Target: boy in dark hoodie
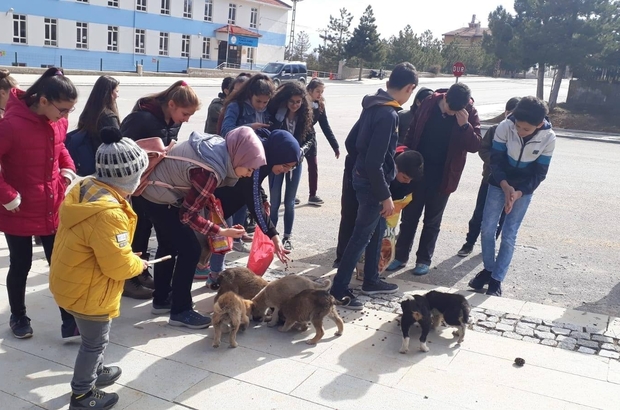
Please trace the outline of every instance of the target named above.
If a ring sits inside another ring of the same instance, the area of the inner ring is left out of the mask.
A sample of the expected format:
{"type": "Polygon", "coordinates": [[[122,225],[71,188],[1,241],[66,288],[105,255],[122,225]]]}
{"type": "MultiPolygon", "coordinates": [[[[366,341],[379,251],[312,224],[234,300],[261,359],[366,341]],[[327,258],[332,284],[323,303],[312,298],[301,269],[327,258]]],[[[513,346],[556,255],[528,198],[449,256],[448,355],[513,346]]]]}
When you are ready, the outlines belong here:
{"type": "Polygon", "coordinates": [[[225,100],[230,93],[230,85],[234,79],[233,77],[229,76],[223,79],[221,86],[221,91],[215,99],[213,99],[208,108],[207,113],[207,118],[205,124],[204,132],[211,134],[217,134],[217,126],[220,115],[224,105],[225,100]]]}
{"type": "Polygon", "coordinates": [[[417,253],[416,265],[412,272],[415,276],[428,274],[444,211],[451,193],[456,190],[465,165],[467,152],[477,153],[481,143],[480,124],[477,112],[473,105],[470,89],[464,83],[458,83],[451,86],[449,90],[438,90],[431,96],[425,99],[417,111],[410,125],[405,141],[408,147],[421,153],[425,162],[424,178],[414,192],[413,201],[403,210],[399,236],[396,246],[396,258],[386,270],[390,271],[404,267],[408,261],[420,217],[424,211],[424,224],[417,253]]]}
{"type": "Polygon", "coordinates": [[[433,94],[433,90],[425,87],[421,87],[416,94],[416,95],[409,111],[404,109],[399,112],[399,132],[398,144],[400,145],[404,144],[404,140],[406,136],[409,126],[414,116],[422,101],[433,94]]]}
{"type": "MultiPolygon", "coordinates": [[[[360,257],[365,249],[365,275],[361,293],[369,295],[385,293],[395,293],[398,289],[397,285],[385,282],[379,277],[378,264],[381,240],[385,229],[385,218],[393,214],[394,207],[389,188],[396,175],[394,157],[398,136],[398,112],[403,104],[407,102],[418,83],[418,76],[414,66],[409,63],[401,63],[394,68],[387,83],[387,91],[379,90],[376,94],[364,97],[362,104],[363,112],[344,143],[349,154],[344,167],[351,166],[352,184],[358,205],[355,227],[343,255],[331,289],[331,294],[339,300],[349,296],[348,309],[363,310],[363,305],[348,288],[353,272],[360,257]]],[[[345,167],[345,179],[348,171],[345,167]]],[[[346,189],[343,185],[343,196],[346,189]]]]}

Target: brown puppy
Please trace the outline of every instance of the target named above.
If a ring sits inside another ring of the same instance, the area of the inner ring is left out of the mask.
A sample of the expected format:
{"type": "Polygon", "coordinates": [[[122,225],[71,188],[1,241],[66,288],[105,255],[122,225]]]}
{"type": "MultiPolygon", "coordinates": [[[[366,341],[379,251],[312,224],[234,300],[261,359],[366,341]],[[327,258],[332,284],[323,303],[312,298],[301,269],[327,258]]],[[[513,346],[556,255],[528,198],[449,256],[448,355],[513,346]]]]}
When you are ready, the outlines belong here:
{"type": "Polygon", "coordinates": [[[285,302],[302,291],[307,289],[326,290],[330,289],[331,285],[331,280],[327,279],[321,283],[315,282],[303,276],[290,275],[271,282],[258,293],[252,300],[252,316],[254,320],[258,321],[263,319],[268,308],[273,308],[274,310],[268,323],[268,326],[272,327],[276,325],[278,321],[280,306],[285,302]]]}
{"type": "Polygon", "coordinates": [[[218,292],[214,299],[214,303],[218,301],[219,297],[225,293],[231,291],[245,299],[251,299],[257,295],[268,283],[265,279],[255,274],[250,270],[244,267],[237,267],[224,270],[218,277],[217,282],[218,292]]]}
{"type": "Polygon", "coordinates": [[[239,296],[232,292],[227,292],[222,294],[214,306],[213,320],[212,324],[215,332],[214,336],[213,347],[216,348],[220,346],[222,327],[226,327],[230,324],[230,347],[234,348],[238,346],[236,339],[236,334],[240,328],[243,332],[249,325],[249,313],[251,309],[251,301],[243,299],[239,296]]]}
{"type": "Polygon", "coordinates": [[[341,336],[343,332],[343,321],[336,311],[335,305],[346,305],[348,301],[342,302],[338,301],[325,290],[306,289],[293,297],[282,304],[280,308],[286,319],[284,325],[278,329],[284,333],[291,329],[296,323],[305,324],[310,321],[315,328],[316,334],[312,339],[306,341],[307,344],[314,345],[324,336],[323,323],[324,316],[328,316],[337,324],[337,329],[336,336],[341,336]]]}

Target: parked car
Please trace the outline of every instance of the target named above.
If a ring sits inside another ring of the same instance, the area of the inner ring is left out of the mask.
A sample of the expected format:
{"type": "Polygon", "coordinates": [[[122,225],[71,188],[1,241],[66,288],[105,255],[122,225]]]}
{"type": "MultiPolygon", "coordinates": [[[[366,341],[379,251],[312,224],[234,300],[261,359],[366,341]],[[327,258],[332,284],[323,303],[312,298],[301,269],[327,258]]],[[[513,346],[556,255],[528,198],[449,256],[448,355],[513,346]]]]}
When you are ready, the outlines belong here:
{"type": "Polygon", "coordinates": [[[299,81],[304,84],[307,82],[307,67],[305,62],[273,62],[268,64],[263,68],[262,73],[270,77],[276,86],[277,88],[282,82],[299,81]]]}

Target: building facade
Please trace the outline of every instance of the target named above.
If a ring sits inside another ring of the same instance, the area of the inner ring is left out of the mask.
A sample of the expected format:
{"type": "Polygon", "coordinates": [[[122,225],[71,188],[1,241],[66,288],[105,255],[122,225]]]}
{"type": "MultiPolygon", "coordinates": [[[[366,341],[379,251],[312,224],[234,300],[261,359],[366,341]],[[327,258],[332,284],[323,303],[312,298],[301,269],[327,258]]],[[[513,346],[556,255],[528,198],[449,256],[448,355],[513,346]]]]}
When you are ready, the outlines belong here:
{"type": "Polygon", "coordinates": [[[480,47],[482,43],[485,34],[491,34],[491,31],[487,28],[481,27],[481,23],[476,21],[476,15],[473,15],[471,22],[465,27],[443,34],[444,42],[446,44],[454,43],[460,47],[468,48],[469,47],[480,47]]]}
{"type": "Polygon", "coordinates": [[[285,47],[289,6],[281,0],[0,0],[0,65],[12,66],[44,67],[53,65],[73,69],[116,71],[134,71],[137,64],[142,64],[144,71],[181,72],[190,68],[213,68],[226,64],[234,68],[253,69],[259,68],[269,62],[283,60],[285,47]]]}

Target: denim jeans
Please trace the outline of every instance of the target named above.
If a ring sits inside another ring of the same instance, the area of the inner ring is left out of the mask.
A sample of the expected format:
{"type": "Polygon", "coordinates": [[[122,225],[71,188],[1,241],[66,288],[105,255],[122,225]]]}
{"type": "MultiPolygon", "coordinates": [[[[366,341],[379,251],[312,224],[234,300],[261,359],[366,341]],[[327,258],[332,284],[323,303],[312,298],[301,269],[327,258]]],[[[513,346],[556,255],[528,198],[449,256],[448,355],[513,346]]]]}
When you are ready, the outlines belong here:
{"type": "Polygon", "coordinates": [[[269,174],[269,187],[270,191],[269,198],[271,202],[270,217],[273,224],[277,227],[279,207],[282,201],[282,187],[286,179],[286,185],[284,197],[284,237],[290,237],[292,233],[295,209],[295,200],[302,173],[302,165],[300,162],[294,170],[279,175],[269,174]]]}
{"type": "Polygon", "coordinates": [[[500,282],[504,280],[513,255],[518,231],[530,203],[532,195],[524,195],[514,203],[513,207],[510,213],[506,215],[501,235],[500,249],[496,257],[495,253],[496,235],[497,226],[505,204],[505,195],[502,189],[490,184],[488,191],[487,197],[484,208],[481,235],[482,252],[484,267],[487,270],[492,272],[492,278],[500,282]]]}
{"type": "Polygon", "coordinates": [[[71,383],[72,392],[77,395],[88,393],[94,386],[97,378],[103,367],[104,352],[109,341],[109,337],[111,321],[96,321],[88,320],[77,317],[75,319],[80,333],[82,342],[76,359],[73,378],[71,383]]]}
{"type": "MultiPolygon", "coordinates": [[[[482,225],[483,213],[488,191],[489,183],[483,180],[480,185],[476,202],[476,206],[468,225],[469,229],[466,238],[466,243],[473,246],[476,242],[480,234],[482,225]]],[[[505,213],[503,210],[498,225],[496,233],[496,238],[499,238],[505,218],[505,213]]]]}
{"type": "Polygon", "coordinates": [[[357,217],[358,205],[355,189],[353,188],[352,177],[352,173],[351,169],[345,168],[342,185],[341,200],[341,216],[338,234],[338,241],[336,251],[336,258],[335,262],[339,263],[355,228],[355,222],[357,217]]]}
{"type": "Polygon", "coordinates": [[[380,256],[380,247],[386,225],[385,219],[380,214],[383,204],[373,195],[369,181],[354,174],[353,179],[353,185],[359,205],[354,230],[342,256],[339,267],[333,281],[332,294],[337,297],[341,297],[346,294],[355,266],[365,250],[364,284],[376,284],[379,280],[378,263],[380,256]]]}

